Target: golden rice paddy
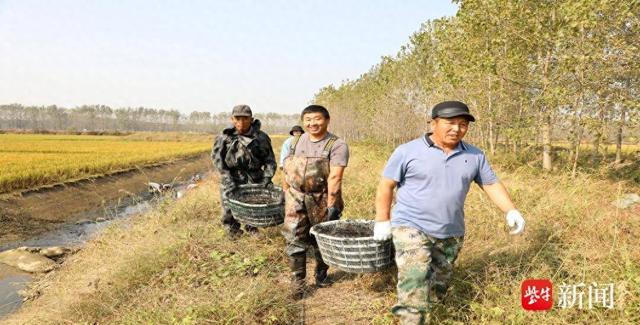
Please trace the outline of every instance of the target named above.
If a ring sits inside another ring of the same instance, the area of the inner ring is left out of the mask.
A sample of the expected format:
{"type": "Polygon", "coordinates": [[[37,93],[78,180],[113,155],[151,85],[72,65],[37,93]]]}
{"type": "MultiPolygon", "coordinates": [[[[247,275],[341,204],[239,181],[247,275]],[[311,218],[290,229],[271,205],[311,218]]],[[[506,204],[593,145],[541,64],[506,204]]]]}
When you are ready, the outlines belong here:
{"type": "Polygon", "coordinates": [[[163,162],[200,155],[211,150],[211,142],[190,140],[172,141],[155,141],[150,137],[146,137],[142,140],[132,140],[117,136],[60,135],[14,134],[0,134],[0,193],[5,193],[17,190],[28,189],[61,182],[106,174],[116,171],[130,169],[153,164],[163,162]]]}

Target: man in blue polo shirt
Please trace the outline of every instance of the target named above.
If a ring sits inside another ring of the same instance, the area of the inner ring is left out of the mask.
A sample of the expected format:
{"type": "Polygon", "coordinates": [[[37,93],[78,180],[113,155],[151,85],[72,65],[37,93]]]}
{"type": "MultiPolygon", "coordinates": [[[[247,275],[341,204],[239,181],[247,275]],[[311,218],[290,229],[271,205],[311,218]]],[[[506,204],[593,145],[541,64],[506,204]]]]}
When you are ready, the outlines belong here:
{"type": "Polygon", "coordinates": [[[462,246],[464,234],[464,203],[472,181],[477,183],[506,215],[507,224],[514,229],[509,233],[518,234],[524,230],[525,221],[512,202],[504,186],[500,183],[482,151],[462,140],[474,118],[465,104],[457,101],[447,101],[438,104],[432,109],[431,133],[399,146],[389,158],[378,187],[376,199],[376,223],[374,229],[374,237],[377,241],[393,238],[396,254],[396,263],[398,268],[397,303],[392,309],[393,313],[400,317],[401,324],[421,324],[429,321],[430,302],[442,299],[446,293],[453,268],[453,264],[462,246]],[[397,188],[395,205],[392,212],[393,188],[397,188]]]}

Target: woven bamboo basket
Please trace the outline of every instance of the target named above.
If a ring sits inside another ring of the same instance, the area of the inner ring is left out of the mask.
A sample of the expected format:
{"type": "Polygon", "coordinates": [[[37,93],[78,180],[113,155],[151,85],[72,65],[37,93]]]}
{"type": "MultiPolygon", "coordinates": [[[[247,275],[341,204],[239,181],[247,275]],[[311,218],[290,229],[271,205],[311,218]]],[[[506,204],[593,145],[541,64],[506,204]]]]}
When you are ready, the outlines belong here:
{"type": "Polygon", "coordinates": [[[267,227],[282,224],[284,221],[284,207],[283,192],[280,187],[275,186],[271,189],[265,188],[259,185],[248,185],[242,185],[225,195],[225,202],[231,211],[235,219],[242,223],[257,227],[267,227]]]}
{"type": "Polygon", "coordinates": [[[392,240],[380,241],[373,240],[373,229],[375,222],[371,220],[336,220],[321,223],[313,226],[310,231],[315,237],[322,256],[324,261],[328,264],[346,272],[353,273],[358,273],[377,272],[391,266],[394,262],[394,256],[392,240]]]}

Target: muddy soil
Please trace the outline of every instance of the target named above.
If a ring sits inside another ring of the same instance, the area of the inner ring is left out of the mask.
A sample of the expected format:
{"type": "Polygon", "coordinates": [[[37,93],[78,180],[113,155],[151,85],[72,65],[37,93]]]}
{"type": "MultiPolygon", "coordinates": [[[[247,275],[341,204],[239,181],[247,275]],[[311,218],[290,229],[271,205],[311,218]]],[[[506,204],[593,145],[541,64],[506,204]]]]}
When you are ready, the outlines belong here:
{"type": "Polygon", "coordinates": [[[138,194],[146,192],[148,182],[169,183],[179,183],[188,181],[191,176],[197,173],[207,172],[211,170],[211,161],[207,154],[198,157],[167,163],[151,167],[144,167],[130,171],[102,177],[30,191],[0,196],[0,246],[7,243],[24,240],[58,228],[66,224],[73,223],[86,219],[109,218],[110,208],[114,205],[127,205],[140,200],[138,194]]]}
{"type": "Polygon", "coordinates": [[[340,224],[340,227],[332,227],[324,230],[322,233],[331,236],[343,238],[373,237],[373,230],[371,226],[364,224],[340,224]]]}

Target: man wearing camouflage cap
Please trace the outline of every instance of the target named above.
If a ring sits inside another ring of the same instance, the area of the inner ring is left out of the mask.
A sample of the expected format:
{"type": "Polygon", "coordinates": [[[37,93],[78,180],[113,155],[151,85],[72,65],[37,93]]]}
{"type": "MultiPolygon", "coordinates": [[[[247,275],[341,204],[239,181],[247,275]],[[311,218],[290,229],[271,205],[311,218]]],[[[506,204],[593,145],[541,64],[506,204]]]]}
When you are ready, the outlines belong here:
{"type": "Polygon", "coordinates": [[[392,237],[396,254],[395,258],[398,270],[397,296],[398,301],[391,311],[400,318],[400,324],[421,324],[429,322],[431,304],[445,297],[452,274],[453,265],[462,247],[464,234],[464,202],[472,181],[477,183],[500,210],[506,213],[507,226],[515,227],[510,234],[518,234],[524,230],[525,221],[512,202],[505,188],[497,178],[482,151],[462,140],[474,118],[465,104],[457,101],[448,101],[437,104],[432,111],[431,132],[417,139],[399,146],[389,158],[378,187],[376,199],[376,223],[374,229],[374,240],[387,240],[392,237]],[[392,197],[396,188],[396,203],[391,212],[392,197]]]}
{"type": "MultiPolygon", "coordinates": [[[[272,186],[272,178],[275,174],[276,166],[275,156],[271,144],[271,140],[267,134],[260,130],[261,124],[259,120],[254,120],[249,105],[238,105],[233,108],[231,120],[233,126],[225,129],[216,137],[211,154],[214,166],[220,174],[220,187],[222,211],[222,222],[228,236],[233,238],[242,233],[239,222],[235,220],[230,210],[225,203],[225,193],[233,190],[242,184],[260,184],[266,186],[272,186]]],[[[245,231],[256,233],[257,228],[245,224],[245,231]]]]}

